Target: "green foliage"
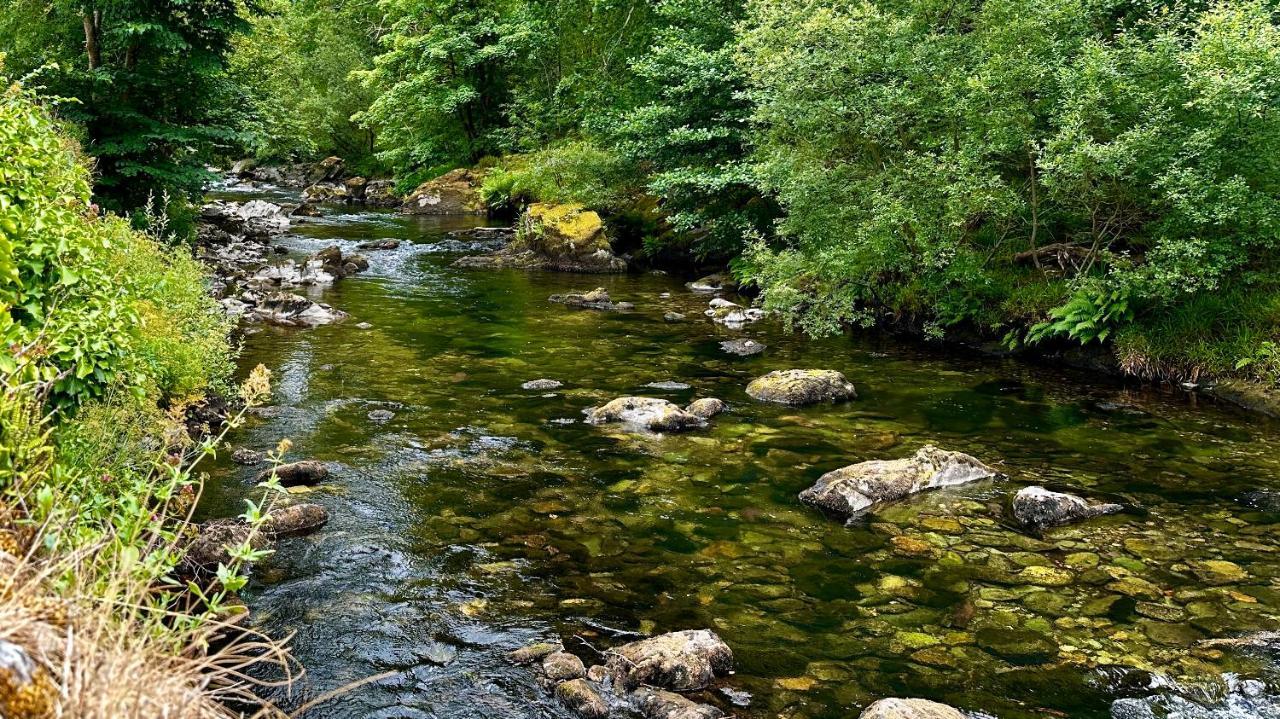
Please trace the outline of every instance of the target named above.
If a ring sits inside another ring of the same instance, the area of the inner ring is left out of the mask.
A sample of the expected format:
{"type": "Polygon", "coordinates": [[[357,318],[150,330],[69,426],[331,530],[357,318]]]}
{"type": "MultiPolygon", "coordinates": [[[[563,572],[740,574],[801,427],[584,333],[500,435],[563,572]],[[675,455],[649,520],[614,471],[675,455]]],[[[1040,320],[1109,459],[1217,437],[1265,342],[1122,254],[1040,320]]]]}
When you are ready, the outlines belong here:
{"type": "Polygon", "coordinates": [[[738,56],[752,102],[758,177],[784,208],[780,240],[753,248],[739,267],[744,276],[761,284],[766,305],[804,316],[812,330],[830,332],[879,308],[937,326],[965,323],[991,329],[1032,327],[1027,340],[1059,335],[1083,342],[1129,337],[1161,316],[1230,284],[1275,272],[1280,231],[1280,167],[1270,161],[1280,150],[1280,33],[1270,1],[1168,6],[1134,2],[1094,4],[1071,0],[996,0],[944,9],[931,0],[895,0],[857,5],[805,0],[754,0],[738,56]],[[1072,260],[1060,266],[1031,253],[1049,245],[1072,260]],[[1041,306],[1056,296],[1066,304],[1041,306]]]}
{"type": "Polygon", "coordinates": [[[98,198],[115,209],[128,210],[142,205],[150,194],[167,190],[176,195],[195,195],[210,176],[203,166],[218,151],[240,141],[235,129],[243,102],[223,71],[232,36],[246,27],[241,12],[254,6],[234,0],[115,0],[111,2],[71,0],[9,0],[0,16],[0,50],[9,50],[10,70],[19,75],[36,70],[48,93],[71,99],[59,107],[60,116],[79,124],[86,152],[95,158],[98,198]]]}
{"type": "Polygon", "coordinates": [[[633,166],[615,153],[585,141],[569,141],[533,153],[505,158],[486,175],[481,187],[481,192],[487,203],[496,208],[517,207],[532,202],[577,203],[604,212],[618,212],[633,204],[641,189],[635,186],[636,172],[633,166]]]}
{"type": "Polygon", "coordinates": [[[374,90],[358,82],[352,74],[371,69],[376,49],[380,16],[374,3],[345,0],[273,0],[263,4],[263,13],[252,18],[250,31],[236,39],[230,61],[231,78],[244,88],[251,104],[244,130],[250,135],[249,148],[253,155],[265,161],[289,161],[336,155],[343,157],[350,168],[370,173],[380,169],[372,156],[376,139],[372,130],[359,126],[352,117],[368,108],[375,96],[374,90]]]}
{"type": "MultiPolygon", "coordinates": [[[[0,373],[23,372],[28,381],[50,382],[50,401],[56,406],[69,408],[116,388],[140,395],[183,396],[224,387],[231,370],[226,341],[229,325],[205,291],[204,273],[192,257],[134,231],[124,219],[98,213],[89,200],[88,174],[71,144],[58,132],[52,119],[16,84],[0,94],[0,156],[12,159],[0,168],[0,341],[11,350],[0,356],[0,373]]],[[[156,232],[163,232],[162,220],[155,219],[156,232]]]]}

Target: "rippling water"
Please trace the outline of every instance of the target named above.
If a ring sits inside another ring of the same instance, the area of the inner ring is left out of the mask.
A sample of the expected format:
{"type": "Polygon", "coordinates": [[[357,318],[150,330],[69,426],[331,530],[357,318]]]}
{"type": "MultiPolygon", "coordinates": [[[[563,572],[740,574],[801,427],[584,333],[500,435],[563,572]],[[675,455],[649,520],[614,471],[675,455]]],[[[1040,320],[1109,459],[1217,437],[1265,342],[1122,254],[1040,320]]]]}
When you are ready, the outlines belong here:
{"type": "MultiPolygon", "coordinates": [[[[370,271],[321,292],[324,301],[352,314],[346,323],[302,331],[266,328],[246,338],[242,367],[265,363],[276,374],[273,411],[231,437],[232,445],[263,449],[292,438],[292,458],[324,459],[334,470],[330,483],[308,497],[328,507],[333,519],[319,534],[287,541],[259,570],[246,596],[259,627],[295,634],[294,649],[309,673],[282,702],[292,706],[365,676],[390,673],[312,711],[314,717],[567,717],[505,652],[541,638],[561,639],[590,663],[596,650],[648,633],[711,626],[735,649],[739,672],[726,683],[755,695],[746,717],[848,717],[881,695],[926,696],[999,717],[1110,717],[1134,718],[1250,716],[1211,712],[1254,683],[1238,705],[1265,717],[1276,710],[1274,665],[1268,658],[1197,646],[1199,640],[1280,626],[1280,493],[1280,436],[1274,423],[1158,393],[1128,391],[1079,374],[859,336],[808,342],[767,321],[735,333],[701,317],[708,299],[661,275],[602,277],[454,269],[460,248],[442,235],[476,221],[333,211],[281,240],[297,258],[326,246],[386,238],[405,240],[398,250],[368,252],[370,271]],[[925,443],[961,450],[998,465],[1011,479],[942,491],[887,507],[848,528],[799,504],[795,495],[826,471],[860,460],[904,456],[925,443]],[[649,437],[581,423],[582,409],[630,393],[687,401],[715,395],[732,406],[703,432],[649,437]],[[1011,492],[1033,482],[1131,502],[1142,509],[1033,537],[1012,529],[1004,505],[1011,492]],[[838,369],[859,387],[858,401],[796,410],[754,403],[742,391],[752,377],[789,366],[838,369]],[[597,286],[638,307],[630,313],[575,310],[547,302],[547,295],[597,286]],[[744,335],[769,346],[747,359],[725,354],[718,343],[744,335]],[[538,377],[565,383],[553,392],[520,389],[538,377]],[[898,534],[923,541],[923,551],[904,555],[898,534]],[[372,409],[392,409],[390,422],[370,421],[372,409]],[[654,382],[686,383],[689,389],[654,389],[654,382]],[[670,310],[687,314],[685,322],[664,322],[670,310]]],[[[204,509],[209,515],[236,513],[254,469],[216,464],[204,509]]]]}

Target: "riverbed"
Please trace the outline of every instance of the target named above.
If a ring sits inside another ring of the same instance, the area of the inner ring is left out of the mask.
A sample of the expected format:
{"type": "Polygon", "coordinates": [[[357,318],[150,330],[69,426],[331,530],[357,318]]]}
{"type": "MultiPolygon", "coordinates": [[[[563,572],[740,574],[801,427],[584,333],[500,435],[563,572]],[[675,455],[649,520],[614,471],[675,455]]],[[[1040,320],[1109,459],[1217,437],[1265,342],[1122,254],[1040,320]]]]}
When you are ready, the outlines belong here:
{"type": "MultiPolygon", "coordinates": [[[[273,370],[273,403],[229,439],[230,446],[264,450],[290,438],[289,459],[322,459],[333,471],[328,482],[305,496],[330,510],[329,524],[316,534],[283,542],[243,593],[258,628],[287,635],[307,675],[275,699],[288,708],[370,675],[386,675],[314,708],[307,717],[569,717],[526,668],[508,663],[507,652],[538,640],[555,639],[589,663],[608,647],[652,633],[711,627],[734,649],[737,671],[723,685],[752,694],[750,708],[732,708],[715,691],[705,696],[742,717],[845,718],[882,696],[924,696],[1005,719],[1112,716],[1114,702],[1132,718],[1175,696],[1240,718],[1272,712],[1279,674],[1268,656],[1200,646],[1201,640],[1280,628],[1280,425],[1181,395],[1121,387],[1098,377],[860,334],[812,341],[768,319],[734,331],[703,316],[709,297],[664,274],[593,276],[454,268],[453,261],[480,248],[448,239],[446,232],[485,224],[484,219],[415,217],[332,207],[279,239],[295,259],[336,243],[349,253],[360,241],[398,239],[398,249],[366,252],[371,268],[314,296],[351,315],[342,323],[309,329],[256,328],[244,338],[241,372],[261,363],[273,370]],[[936,492],[877,509],[849,526],[800,504],[796,495],[825,472],[860,460],[903,457],[927,443],[971,453],[1009,477],[936,492]],[[718,396],[731,408],[695,433],[657,435],[583,423],[583,410],[627,394],[677,401],[718,396]],[[1130,511],[1033,536],[1008,521],[1007,497],[1032,483],[1125,503],[1130,511]],[[839,369],[858,387],[853,402],[793,408],[755,403],[743,390],[752,377],[791,367],[839,369]],[[575,309],[548,302],[548,296],[600,286],[634,311],[575,309]],[[745,336],[768,345],[761,354],[740,358],[720,345],[745,336]],[[521,388],[536,378],[564,383],[552,391],[521,388]]],[[[213,466],[202,511],[209,517],[237,513],[257,470],[222,459],[213,466]]],[[[230,194],[288,200],[288,190],[230,194]]]]}

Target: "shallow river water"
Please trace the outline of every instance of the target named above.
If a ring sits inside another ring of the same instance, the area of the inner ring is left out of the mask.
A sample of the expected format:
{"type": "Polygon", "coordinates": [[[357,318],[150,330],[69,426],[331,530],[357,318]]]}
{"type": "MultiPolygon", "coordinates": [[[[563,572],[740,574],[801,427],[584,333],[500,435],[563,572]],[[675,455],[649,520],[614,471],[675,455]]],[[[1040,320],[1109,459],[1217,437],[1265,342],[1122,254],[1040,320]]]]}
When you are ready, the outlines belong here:
{"type": "MultiPolygon", "coordinates": [[[[262,362],[274,372],[274,405],[231,437],[231,446],[264,449],[291,438],[290,459],[319,458],[334,470],[328,483],[306,497],[329,508],[332,520],[317,534],[285,541],[244,593],[258,627],[293,634],[294,652],[308,673],[280,703],[295,707],[324,692],[371,675],[386,675],[313,709],[307,717],[568,717],[527,670],[507,663],[506,652],[541,639],[557,639],[591,664],[597,651],[639,636],[688,628],[712,627],[734,650],[738,671],[723,684],[754,695],[737,717],[844,718],[881,696],[925,696],[1005,719],[1029,717],[1276,716],[1276,665],[1266,657],[1202,647],[1200,640],[1280,627],[1280,493],[1280,426],[1183,397],[1128,391],[1090,376],[860,336],[808,341],[767,320],[733,332],[702,317],[708,298],[663,275],[603,277],[452,268],[460,248],[442,234],[475,221],[331,210],[281,239],[296,259],[333,243],[348,251],[368,239],[404,239],[397,250],[368,252],[371,270],[325,289],[319,297],[352,316],[345,323],[306,330],[264,328],[245,337],[242,371],[262,362]],[[931,493],[878,510],[850,527],[803,506],[796,495],[825,472],[856,461],[906,456],[927,442],[970,453],[999,467],[1010,478],[931,493]],[[581,410],[630,393],[686,401],[715,395],[731,405],[703,431],[661,437],[584,424],[581,410]],[[1016,489],[1034,482],[1134,504],[1130,512],[1031,537],[1009,524],[1005,502],[1016,489]],[[743,391],[751,377],[790,367],[837,369],[857,385],[860,398],[848,403],[795,409],[752,402],[743,391]],[[546,301],[550,294],[597,287],[637,307],[627,312],[576,310],[546,301]],[[748,359],[724,353],[718,343],[745,335],[769,346],[748,359]],[[565,383],[552,392],[523,390],[521,383],[543,377],[565,383]],[[395,412],[386,423],[368,419],[374,408],[395,412]],[[654,382],[686,383],[689,389],[651,389],[654,382]],[[687,314],[684,322],[663,321],[669,310],[687,314]]],[[[221,459],[213,468],[203,511],[210,516],[236,513],[256,470],[221,459]]]]}

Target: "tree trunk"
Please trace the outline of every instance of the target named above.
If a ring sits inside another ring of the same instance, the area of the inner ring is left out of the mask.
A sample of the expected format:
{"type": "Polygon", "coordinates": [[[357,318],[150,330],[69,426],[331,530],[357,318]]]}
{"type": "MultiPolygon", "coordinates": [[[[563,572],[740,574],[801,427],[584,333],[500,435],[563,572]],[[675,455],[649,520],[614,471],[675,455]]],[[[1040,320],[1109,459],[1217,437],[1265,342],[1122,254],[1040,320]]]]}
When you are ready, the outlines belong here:
{"type": "Polygon", "coordinates": [[[101,52],[98,40],[101,16],[99,11],[86,8],[82,12],[82,17],[85,40],[85,46],[88,63],[88,69],[92,71],[101,65],[101,52]]]}

